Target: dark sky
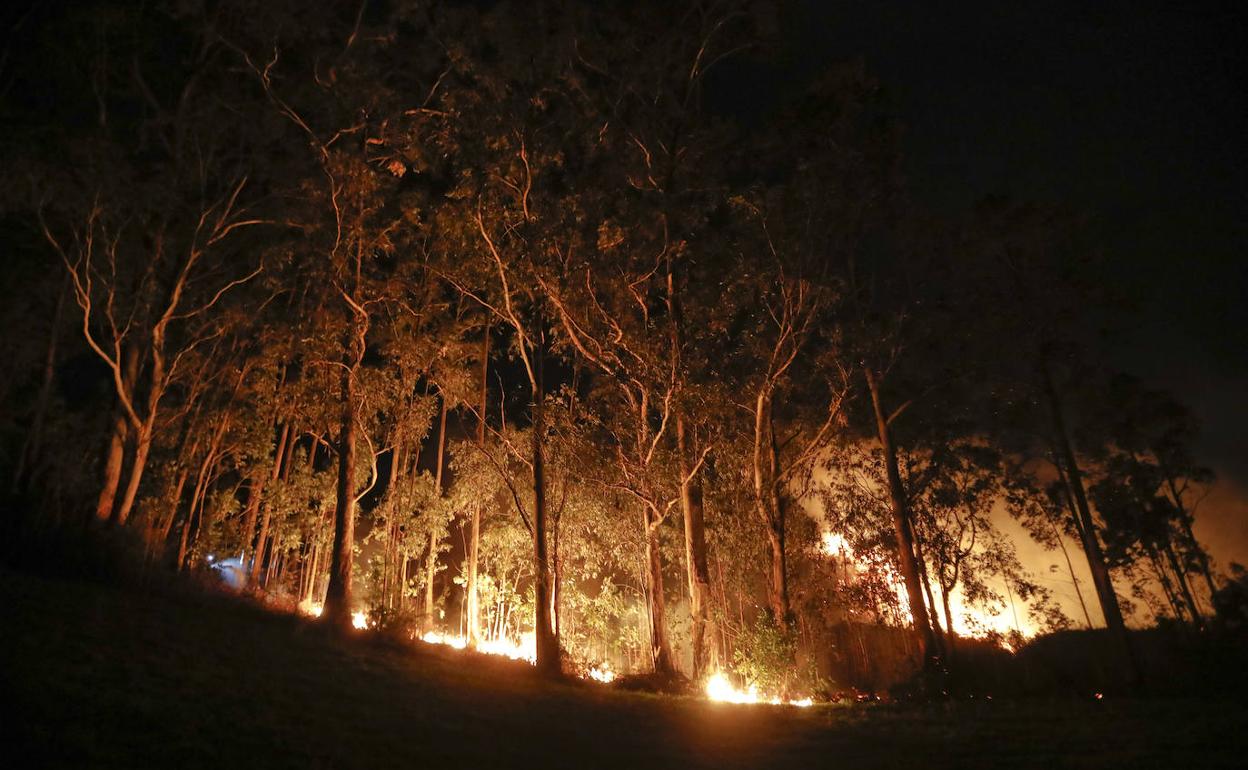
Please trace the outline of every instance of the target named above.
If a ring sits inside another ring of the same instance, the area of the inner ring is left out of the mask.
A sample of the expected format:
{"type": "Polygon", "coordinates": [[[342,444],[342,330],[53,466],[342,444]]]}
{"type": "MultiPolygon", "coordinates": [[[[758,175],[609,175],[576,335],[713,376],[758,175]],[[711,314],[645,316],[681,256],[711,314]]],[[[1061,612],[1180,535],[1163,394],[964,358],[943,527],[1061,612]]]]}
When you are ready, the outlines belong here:
{"type": "Polygon", "coordinates": [[[1203,531],[1214,540],[1215,557],[1248,559],[1248,291],[1248,55],[1248,2],[973,2],[939,3],[874,0],[807,0],[788,5],[787,33],[812,69],[822,62],[861,57],[885,87],[891,107],[906,126],[906,170],[911,189],[927,205],[939,211],[961,212],[989,193],[1070,205],[1094,218],[1115,279],[1139,304],[1140,320],[1119,339],[1116,364],[1178,394],[1201,417],[1204,429],[1197,451],[1223,478],[1203,509],[1203,531]]]}

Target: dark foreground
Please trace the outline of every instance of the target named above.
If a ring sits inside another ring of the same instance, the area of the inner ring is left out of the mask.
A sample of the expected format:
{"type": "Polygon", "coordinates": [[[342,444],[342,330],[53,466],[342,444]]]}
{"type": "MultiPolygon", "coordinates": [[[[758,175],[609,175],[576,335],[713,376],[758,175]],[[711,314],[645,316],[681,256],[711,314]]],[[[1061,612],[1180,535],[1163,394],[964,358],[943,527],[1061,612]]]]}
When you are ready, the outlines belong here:
{"type": "Polygon", "coordinates": [[[622,693],[590,684],[549,684],[536,679],[527,666],[446,650],[412,650],[374,640],[331,636],[296,618],[271,615],[240,602],[178,590],[117,588],[0,572],[0,690],[6,707],[0,721],[0,767],[292,767],[801,768],[1128,767],[1239,767],[1247,750],[1248,708],[1230,700],[977,701],[901,706],[786,708],[732,705],[622,693]]]}

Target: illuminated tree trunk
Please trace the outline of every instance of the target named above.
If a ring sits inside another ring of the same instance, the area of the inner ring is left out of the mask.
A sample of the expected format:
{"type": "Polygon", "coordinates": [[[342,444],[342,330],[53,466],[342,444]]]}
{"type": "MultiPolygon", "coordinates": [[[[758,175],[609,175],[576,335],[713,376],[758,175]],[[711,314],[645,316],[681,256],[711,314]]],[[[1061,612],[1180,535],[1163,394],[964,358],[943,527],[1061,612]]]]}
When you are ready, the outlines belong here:
{"type": "MultiPolygon", "coordinates": [[[[692,666],[693,679],[698,680],[707,669],[709,659],[707,640],[709,626],[710,582],[706,540],[703,495],[700,473],[695,473],[691,465],[688,430],[682,405],[677,404],[675,420],[676,445],[680,478],[680,503],[684,526],[686,566],[690,600],[692,666]]],[[[683,308],[678,295],[673,262],[669,256],[667,267],[667,286],[672,354],[678,371],[682,369],[683,351],[683,308]]]]}
{"type": "MultiPolygon", "coordinates": [[[[260,521],[260,528],[249,572],[248,583],[253,586],[257,585],[264,560],[269,528],[271,517],[271,507],[261,498],[257,503],[261,512],[260,521]]],[[[275,481],[279,476],[282,462],[286,449],[286,445],[291,436],[290,423],[286,422],[283,426],[276,448],[272,467],[268,476],[268,481],[275,481]]]]}
{"type": "Polygon", "coordinates": [[[770,555],[770,568],[768,574],[768,601],[773,618],[777,625],[791,624],[792,616],[788,593],[785,539],[785,503],[779,489],[779,460],[772,422],[772,393],[765,387],[757,395],[754,416],[753,486],[755,509],[767,535],[770,555]]]}
{"type": "Polygon", "coordinates": [[[533,519],[533,535],[535,567],[535,612],[536,666],[546,674],[558,674],[561,669],[561,656],[558,637],[553,627],[550,610],[550,597],[551,579],[547,539],[547,512],[545,466],[545,434],[544,381],[545,331],[540,318],[535,325],[536,344],[533,357],[532,403],[531,407],[532,419],[531,458],[534,498],[533,519]]]}
{"type": "Polygon", "coordinates": [[[899,562],[906,588],[913,625],[918,636],[925,667],[935,667],[938,648],[935,641],[925,602],[917,560],[915,555],[913,530],[904,488],[900,474],[896,449],[893,442],[889,422],[882,405],[877,379],[870,367],[864,367],[864,372],[873,407],[876,424],[877,436],[883,452],[894,532],[897,542],[899,562]]]}
{"type": "Polygon", "coordinates": [[[943,612],[945,617],[946,653],[951,661],[955,653],[956,635],[954,630],[950,599],[951,588],[946,586],[943,581],[938,581],[940,585],[943,608],[943,612]]]}
{"type": "Polygon", "coordinates": [[[917,565],[919,569],[921,583],[923,587],[933,632],[933,640],[936,646],[936,654],[945,655],[943,640],[944,636],[937,614],[938,610],[932,591],[930,578],[925,557],[922,546],[922,539],[916,536],[914,543],[917,565]]]}
{"type": "Polygon", "coordinates": [[[121,499],[114,510],[110,523],[120,527],[127,523],[134,504],[152,444],[159,399],[164,387],[163,379],[154,377],[147,401],[147,410],[144,419],[135,432],[135,444],[127,483],[121,499]]]}
{"type": "Polygon", "coordinates": [[[355,437],[356,425],[354,385],[354,366],[349,364],[341,377],[341,418],[335,514],[334,519],[335,525],[329,577],[324,605],[323,618],[331,625],[346,628],[351,625],[351,586],[353,559],[355,512],[354,481],[356,454],[355,437]]]}
{"type": "MultiPolygon", "coordinates": [[[[424,613],[424,632],[432,630],[434,623],[434,581],[436,573],[439,540],[438,533],[440,523],[435,521],[430,528],[426,566],[424,613]]],[[[437,464],[435,472],[435,498],[440,504],[442,496],[443,474],[448,404],[445,394],[439,393],[439,399],[441,403],[437,452],[437,464]]],[[[441,515],[440,510],[437,515],[441,515]]]]}
{"type": "MultiPolygon", "coordinates": [[[[475,647],[480,640],[480,616],[478,574],[481,517],[484,503],[478,502],[471,507],[470,535],[467,551],[467,635],[469,645],[475,647]]],[[[488,323],[482,330],[481,369],[479,400],[479,418],[477,428],[477,441],[480,448],[484,451],[487,412],[488,408],[488,377],[490,342],[490,329],[488,323]]]]}
{"type": "Polygon", "coordinates": [[[650,661],[656,674],[671,675],[676,671],[667,632],[661,548],[658,528],[662,518],[648,505],[642,505],[642,520],[645,538],[645,584],[648,603],[648,633],[650,641],[650,661]]]}
{"type": "MultiPolygon", "coordinates": [[[[123,409],[118,404],[113,420],[113,425],[105,460],[102,488],[97,498],[95,517],[98,522],[108,522],[112,517],[116,495],[120,482],[124,458],[124,445],[129,429],[129,422],[123,409]]],[[[134,383],[137,378],[139,360],[137,347],[131,345],[125,352],[126,360],[123,380],[125,389],[132,391],[134,383]]]]}

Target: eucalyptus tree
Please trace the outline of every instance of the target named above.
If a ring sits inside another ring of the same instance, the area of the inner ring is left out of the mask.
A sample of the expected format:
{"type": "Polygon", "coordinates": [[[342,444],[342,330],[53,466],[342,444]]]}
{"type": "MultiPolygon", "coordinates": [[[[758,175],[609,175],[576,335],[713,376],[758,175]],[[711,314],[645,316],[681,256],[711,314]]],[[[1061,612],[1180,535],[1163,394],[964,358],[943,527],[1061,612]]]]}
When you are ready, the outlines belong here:
{"type": "Polygon", "coordinates": [[[552,357],[550,314],[537,276],[560,270],[562,262],[582,244],[586,229],[581,216],[585,186],[580,183],[600,151],[591,141],[600,126],[591,126],[582,97],[574,87],[578,66],[566,7],[542,5],[532,8],[502,2],[483,12],[455,8],[430,21],[444,36],[462,41],[450,54],[438,86],[419,114],[429,177],[446,187],[445,202],[430,219],[442,276],[494,318],[505,330],[529,391],[530,444],[525,462],[530,479],[531,507],[517,494],[512,502],[534,541],[538,667],[550,673],[559,668],[558,642],[550,614],[551,572],[548,548],[548,508],[545,457],[549,430],[546,417],[547,369],[552,357]],[[539,35],[545,44],[535,51],[528,41],[539,35]]]}
{"type": "Polygon", "coordinates": [[[386,304],[403,301],[407,287],[418,281],[422,260],[403,258],[421,251],[399,247],[419,237],[422,200],[402,194],[400,182],[410,173],[401,150],[419,100],[437,86],[439,72],[429,69],[440,56],[421,58],[431,40],[390,14],[345,14],[334,8],[310,9],[275,6],[256,20],[242,15],[224,32],[240,66],[269,104],[269,125],[282,139],[274,162],[286,167],[286,185],[277,191],[298,238],[288,239],[288,261],[301,313],[312,319],[318,340],[332,340],[335,349],[303,360],[302,366],[337,372],[337,482],[334,543],[324,616],[329,623],[348,624],[351,612],[350,592],[357,504],[364,493],[357,483],[357,440],[369,444],[370,487],[377,482],[376,459],[383,450],[370,432],[362,432],[361,417],[367,412],[370,420],[382,410],[365,389],[362,379],[378,379],[364,370],[378,368],[370,356],[370,330],[386,304]]]}
{"type": "Polygon", "coordinates": [[[986,349],[993,349],[991,379],[998,383],[998,399],[1016,418],[1013,432],[1032,444],[1027,454],[1048,459],[1061,482],[1074,512],[1078,537],[1087,560],[1096,594],[1125,679],[1139,678],[1118,599],[1106,559],[1098,522],[1089,499],[1086,479],[1090,458],[1102,449],[1095,439],[1081,447],[1079,439],[1092,437],[1079,431],[1081,420],[1095,420],[1094,412],[1107,406],[1079,410],[1089,402],[1083,396],[1092,388],[1094,368],[1089,353],[1096,341],[1092,308],[1109,303],[1101,286],[1092,284],[1096,260],[1078,220],[1060,211],[1002,201],[989,201],[978,210],[973,239],[968,245],[967,282],[974,285],[978,305],[992,311],[999,322],[992,328],[979,331],[986,349]]]}
{"type": "Polygon", "coordinates": [[[66,269],[83,342],[108,371],[118,406],[95,508],[96,518],[123,525],[131,515],[161,418],[164,398],[186,372],[186,363],[193,351],[221,333],[213,317],[226,295],[260,274],[246,235],[268,219],[259,209],[259,190],[250,182],[256,138],[232,118],[241,98],[230,86],[229,54],[204,19],[164,4],[127,11],[95,7],[95,44],[88,47],[91,73],[70,87],[95,105],[95,120],[77,133],[63,134],[56,164],[64,170],[66,158],[79,157],[68,171],[37,173],[33,204],[44,239],[66,269]],[[170,60],[154,41],[168,35],[177,40],[180,54],[170,60]],[[126,56],[108,56],[111,48],[126,51],[126,56]],[[136,27],[150,34],[135,36],[136,27]]]}

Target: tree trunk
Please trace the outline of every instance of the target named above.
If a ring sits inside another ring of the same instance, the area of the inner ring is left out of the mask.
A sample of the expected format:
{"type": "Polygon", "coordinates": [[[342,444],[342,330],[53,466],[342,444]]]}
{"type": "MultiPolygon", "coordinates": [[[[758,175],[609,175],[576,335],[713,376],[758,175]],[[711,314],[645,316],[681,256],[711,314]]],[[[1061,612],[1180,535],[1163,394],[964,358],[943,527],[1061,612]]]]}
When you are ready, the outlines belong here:
{"type": "Polygon", "coordinates": [[[546,481],[544,464],[545,436],[544,379],[545,333],[539,317],[535,331],[537,343],[533,352],[532,413],[531,459],[534,496],[534,507],[532,516],[535,570],[535,621],[536,667],[548,676],[561,672],[561,655],[558,638],[552,625],[550,613],[550,574],[547,541],[546,481]]]}
{"type": "MultiPolygon", "coordinates": [[[[124,444],[130,428],[128,419],[120,403],[115,408],[111,434],[105,462],[103,483],[97,499],[95,514],[96,521],[103,523],[110,521],[112,517],[116,495],[120,482],[124,457],[124,444]]],[[[137,378],[139,360],[137,348],[131,345],[126,352],[126,361],[123,376],[123,386],[132,392],[134,382],[137,378]]]]}
{"type": "Polygon", "coordinates": [[[1056,541],[1063,554],[1064,559],[1067,564],[1073,587],[1082,610],[1085,617],[1085,621],[1088,629],[1093,627],[1087,607],[1070,559],[1069,554],[1064,544],[1064,540],[1061,533],[1056,526],[1050,521],[1056,541]]]}
{"type": "Polygon", "coordinates": [[[1203,628],[1203,618],[1196,604],[1183,568],[1179,561],[1168,536],[1163,543],[1163,551],[1176,578],[1184,602],[1194,625],[1198,628],[1203,628]]]}
{"type": "Polygon", "coordinates": [[[334,537],[329,578],[324,605],[323,619],[331,625],[349,629],[351,624],[351,587],[353,560],[355,512],[354,483],[356,452],[355,442],[356,420],[354,400],[354,366],[348,363],[341,380],[341,419],[334,537]]]}
{"type": "Polygon", "coordinates": [[[1212,575],[1208,555],[1196,538],[1192,526],[1192,516],[1187,509],[1178,486],[1173,476],[1165,464],[1158,461],[1166,479],[1166,484],[1171,494],[1172,499],[1179,512],[1178,519],[1188,547],[1196,556],[1199,567],[1209,592],[1210,603],[1212,603],[1212,598],[1218,591],[1212,575]]]}
{"type": "MultiPolygon", "coordinates": [[[[135,447],[127,483],[122,497],[114,510],[110,523],[116,526],[124,526],[128,520],[134,504],[152,444],[156,411],[156,403],[150,403],[150,411],[135,434],[135,447]]],[[[157,399],[148,399],[154,402],[157,399]]]]}
{"type": "Polygon", "coordinates": [[[895,537],[897,541],[899,560],[906,589],[913,625],[919,638],[921,654],[926,668],[934,668],[938,662],[935,657],[938,650],[925,604],[921,580],[914,549],[914,539],[905,492],[900,474],[896,449],[891,438],[891,429],[881,401],[878,384],[874,374],[868,366],[864,371],[873,407],[878,438],[883,451],[895,537]]]}
{"type": "Polygon", "coordinates": [[[956,639],[956,634],[954,630],[953,617],[951,609],[950,596],[952,587],[946,587],[943,581],[939,581],[941,590],[941,595],[945,620],[945,629],[947,645],[946,653],[949,660],[952,661],[955,653],[956,639]]]}
{"type": "Polygon", "coordinates": [[[1159,556],[1155,550],[1150,548],[1147,552],[1150,562],[1161,586],[1165,597],[1170,606],[1176,620],[1182,623],[1186,621],[1184,610],[1170,581],[1169,577],[1159,556]]]}
{"type": "MultiPolygon", "coordinates": [[[[467,630],[468,644],[474,648],[480,640],[480,616],[478,574],[478,567],[480,536],[480,528],[483,503],[479,502],[472,506],[470,536],[467,551],[467,630]]],[[[477,441],[480,449],[484,451],[486,428],[486,418],[488,407],[488,379],[490,340],[490,329],[488,324],[483,327],[481,354],[481,370],[479,396],[479,419],[477,427],[477,441]]]]}
{"type": "Polygon", "coordinates": [[[170,496],[170,510],[162,516],[162,521],[155,526],[149,538],[149,559],[152,555],[150,552],[160,546],[160,552],[157,556],[164,556],[163,547],[166,542],[176,516],[177,512],[189,473],[189,469],[183,466],[179,471],[173,486],[172,492],[170,496]]]}
{"type": "Polygon", "coordinates": [[[943,631],[940,626],[937,613],[937,606],[932,593],[930,579],[925,558],[922,547],[922,540],[916,536],[914,543],[917,563],[929,613],[933,629],[933,640],[936,645],[937,654],[944,655],[943,642],[943,631]]]}
{"type": "Polygon", "coordinates": [[[691,622],[691,642],[693,677],[696,681],[708,670],[709,660],[707,637],[714,634],[709,616],[710,594],[710,581],[707,550],[702,486],[697,474],[692,474],[684,416],[678,411],[676,417],[676,433],[678,460],[678,471],[681,475],[680,500],[684,524],[687,575],[689,587],[691,622]]]}
{"type": "MultiPolygon", "coordinates": [[[[688,430],[682,404],[677,404],[675,418],[676,445],[678,461],[678,471],[681,475],[680,502],[684,526],[686,566],[690,602],[692,665],[693,678],[698,681],[707,669],[709,661],[707,639],[710,624],[709,609],[711,595],[702,488],[700,474],[694,473],[691,464],[688,430]]],[[[680,300],[674,262],[669,254],[667,262],[667,293],[672,354],[677,371],[683,370],[684,332],[683,306],[680,300]]]]}
{"type": "Polygon", "coordinates": [[[666,628],[664,584],[658,525],[660,521],[657,512],[643,504],[642,512],[643,534],[645,538],[645,567],[644,574],[648,608],[648,633],[650,641],[650,661],[656,674],[670,675],[676,671],[666,628]]]}
{"type": "MultiPolygon", "coordinates": [[[[434,624],[434,603],[435,599],[434,582],[436,575],[440,522],[434,520],[430,529],[426,565],[425,597],[424,606],[424,632],[432,631],[434,624]]],[[[441,402],[435,476],[435,497],[440,504],[443,490],[443,474],[448,406],[445,394],[439,392],[439,398],[441,402]]],[[[436,515],[442,516],[439,510],[436,515]]]]}
{"type": "MultiPolygon", "coordinates": [[[[256,586],[259,578],[264,560],[271,516],[271,508],[262,498],[258,503],[261,513],[259,534],[256,542],[254,554],[250,567],[248,581],[249,585],[256,586]]],[[[291,435],[291,427],[288,420],[283,426],[275,449],[273,465],[268,476],[268,481],[275,481],[280,475],[282,461],[286,451],[286,445],[291,435]]]]}
{"type": "Polygon", "coordinates": [[[787,626],[792,620],[787,585],[785,542],[785,515],[784,502],[779,489],[779,460],[772,422],[772,392],[764,386],[757,395],[754,414],[753,487],[756,511],[767,533],[770,550],[770,568],[768,574],[768,598],[770,611],[777,626],[787,626]]]}
{"type": "Polygon", "coordinates": [[[1132,654],[1124,622],[1087,500],[1081,473],[1065,423],[1060,401],[1046,362],[1042,361],[1040,366],[1043,389],[1050,410],[1055,442],[1075,507],[1086,557],[1107,626],[1129,683],[1134,683],[1138,678],[1137,665],[1132,654]]]}

